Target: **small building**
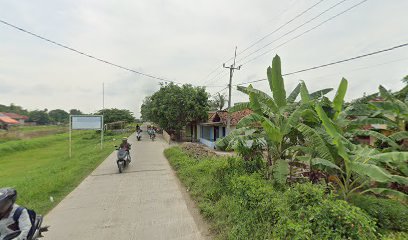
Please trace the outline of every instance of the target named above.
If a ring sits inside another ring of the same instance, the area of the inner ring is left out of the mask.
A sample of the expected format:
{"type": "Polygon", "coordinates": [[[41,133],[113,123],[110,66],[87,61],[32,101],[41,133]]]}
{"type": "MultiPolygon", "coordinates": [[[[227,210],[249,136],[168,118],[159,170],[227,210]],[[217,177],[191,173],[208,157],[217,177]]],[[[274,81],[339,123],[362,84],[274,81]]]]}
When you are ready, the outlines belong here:
{"type": "Polygon", "coordinates": [[[5,115],[0,113],[0,129],[3,129],[8,130],[9,125],[15,125],[20,123],[16,120],[5,115]]]}
{"type": "MultiPolygon", "coordinates": [[[[223,111],[209,112],[209,116],[208,121],[197,124],[197,139],[199,142],[204,144],[211,148],[215,148],[215,143],[219,137],[220,138],[227,136],[229,132],[227,130],[228,112],[224,110],[223,111]]],[[[247,109],[237,112],[231,113],[230,129],[232,132],[236,127],[239,121],[246,116],[250,115],[253,111],[249,109],[247,109]]]]}
{"type": "Polygon", "coordinates": [[[19,124],[24,125],[25,123],[29,118],[28,116],[20,115],[21,114],[12,113],[0,112],[0,116],[6,116],[15,120],[19,122],[16,124],[19,124]]]}

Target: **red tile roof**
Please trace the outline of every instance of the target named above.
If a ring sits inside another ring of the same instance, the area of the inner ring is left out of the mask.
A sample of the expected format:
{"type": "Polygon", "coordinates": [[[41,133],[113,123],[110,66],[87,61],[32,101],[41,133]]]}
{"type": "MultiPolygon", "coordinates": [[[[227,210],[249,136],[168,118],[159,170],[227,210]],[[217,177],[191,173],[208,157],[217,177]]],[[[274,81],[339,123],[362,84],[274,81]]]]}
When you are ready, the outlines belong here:
{"type": "Polygon", "coordinates": [[[19,122],[15,120],[14,119],[7,116],[0,116],[0,122],[6,123],[9,124],[19,124],[19,122]]]}
{"type": "MultiPolygon", "coordinates": [[[[231,126],[236,126],[240,120],[246,116],[247,116],[254,112],[253,111],[249,109],[246,109],[244,110],[232,113],[231,114],[231,126]]],[[[225,125],[227,125],[228,113],[227,111],[218,111],[215,113],[213,113],[209,120],[209,122],[220,122],[225,125]]]]}
{"type": "Polygon", "coordinates": [[[28,120],[29,118],[29,117],[22,115],[14,113],[8,113],[2,112],[4,113],[0,113],[2,114],[9,117],[13,119],[20,120],[20,119],[24,120],[28,120]]]}

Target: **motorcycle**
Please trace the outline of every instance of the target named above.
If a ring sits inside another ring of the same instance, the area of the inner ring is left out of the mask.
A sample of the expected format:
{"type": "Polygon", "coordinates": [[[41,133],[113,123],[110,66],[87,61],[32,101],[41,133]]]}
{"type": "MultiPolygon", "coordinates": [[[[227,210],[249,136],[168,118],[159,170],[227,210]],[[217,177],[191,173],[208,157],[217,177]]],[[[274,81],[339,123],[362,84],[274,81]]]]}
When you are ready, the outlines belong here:
{"type": "Polygon", "coordinates": [[[141,132],[138,132],[136,136],[138,141],[142,140],[141,139],[141,132]]]}
{"type": "Polygon", "coordinates": [[[117,164],[119,171],[119,173],[122,173],[124,169],[128,167],[129,163],[131,162],[131,158],[129,153],[130,152],[123,148],[117,148],[119,147],[115,146],[117,151],[117,164]]]}
{"type": "Polygon", "coordinates": [[[151,140],[154,141],[156,137],[156,135],[157,134],[153,133],[151,135],[151,140]]]}
{"type": "MultiPolygon", "coordinates": [[[[34,232],[31,237],[30,235],[27,240],[38,240],[38,239],[43,237],[42,233],[48,231],[49,226],[42,227],[43,220],[43,216],[39,215],[37,215],[34,224],[34,232]]],[[[3,240],[11,240],[17,238],[21,233],[21,231],[16,231],[4,237],[3,240]]]]}

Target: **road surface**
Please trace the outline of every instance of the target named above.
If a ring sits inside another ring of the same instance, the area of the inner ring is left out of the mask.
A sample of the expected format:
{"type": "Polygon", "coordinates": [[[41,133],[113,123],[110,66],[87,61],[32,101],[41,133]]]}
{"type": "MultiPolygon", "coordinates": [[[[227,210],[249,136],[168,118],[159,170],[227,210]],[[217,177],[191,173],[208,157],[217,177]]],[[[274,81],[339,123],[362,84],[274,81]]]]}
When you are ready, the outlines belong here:
{"type": "Polygon", "coordinates": [[[147,135],[143,135],[142,141],[136,143],[134,134],[129,140],[132,145],[131,155],[132,163],[122,174],[118,174],[118,170],[116,166],[116,152],[112,153],[107,159],[54,209],[45,217],[45,225],[50,225],[50,231],[44,234],[46,240],[125,240],[136,239],[140,240],[177,239],[189,240],[200,239],[210,239],[204,232],[200,223],[189,205],[189,201],[183,195],[184,190],[180,188],[178,180],[163,154],[166,144],[163,140],[158,138],[153,142],[149,140],[147,135]]]}

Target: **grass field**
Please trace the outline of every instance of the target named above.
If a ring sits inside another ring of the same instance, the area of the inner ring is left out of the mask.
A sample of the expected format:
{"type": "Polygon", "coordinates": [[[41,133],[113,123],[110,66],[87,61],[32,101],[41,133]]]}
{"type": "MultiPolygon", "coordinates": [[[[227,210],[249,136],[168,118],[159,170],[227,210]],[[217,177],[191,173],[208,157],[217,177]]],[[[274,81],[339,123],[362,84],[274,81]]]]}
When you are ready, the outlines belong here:
{"type": "Polygon", "coordinates": [[[95,133],[95,131],[76,131],[73,135],[73,146],[72,159],[68,155],[68,133],[63,133],[25,140],[17,140],[0,143],[0,187],[14,187],[19,191],[18,203],[34,210],[44,215],[66,196],[71,191],[114,150],[114,145],[120,143],[120,138],[126,134],[110,136],[106,136],[103,150],[100,150],[100,135],[95,133]],[[49,201],[51,196],[54,198],[54,202],[49,201]]]}

